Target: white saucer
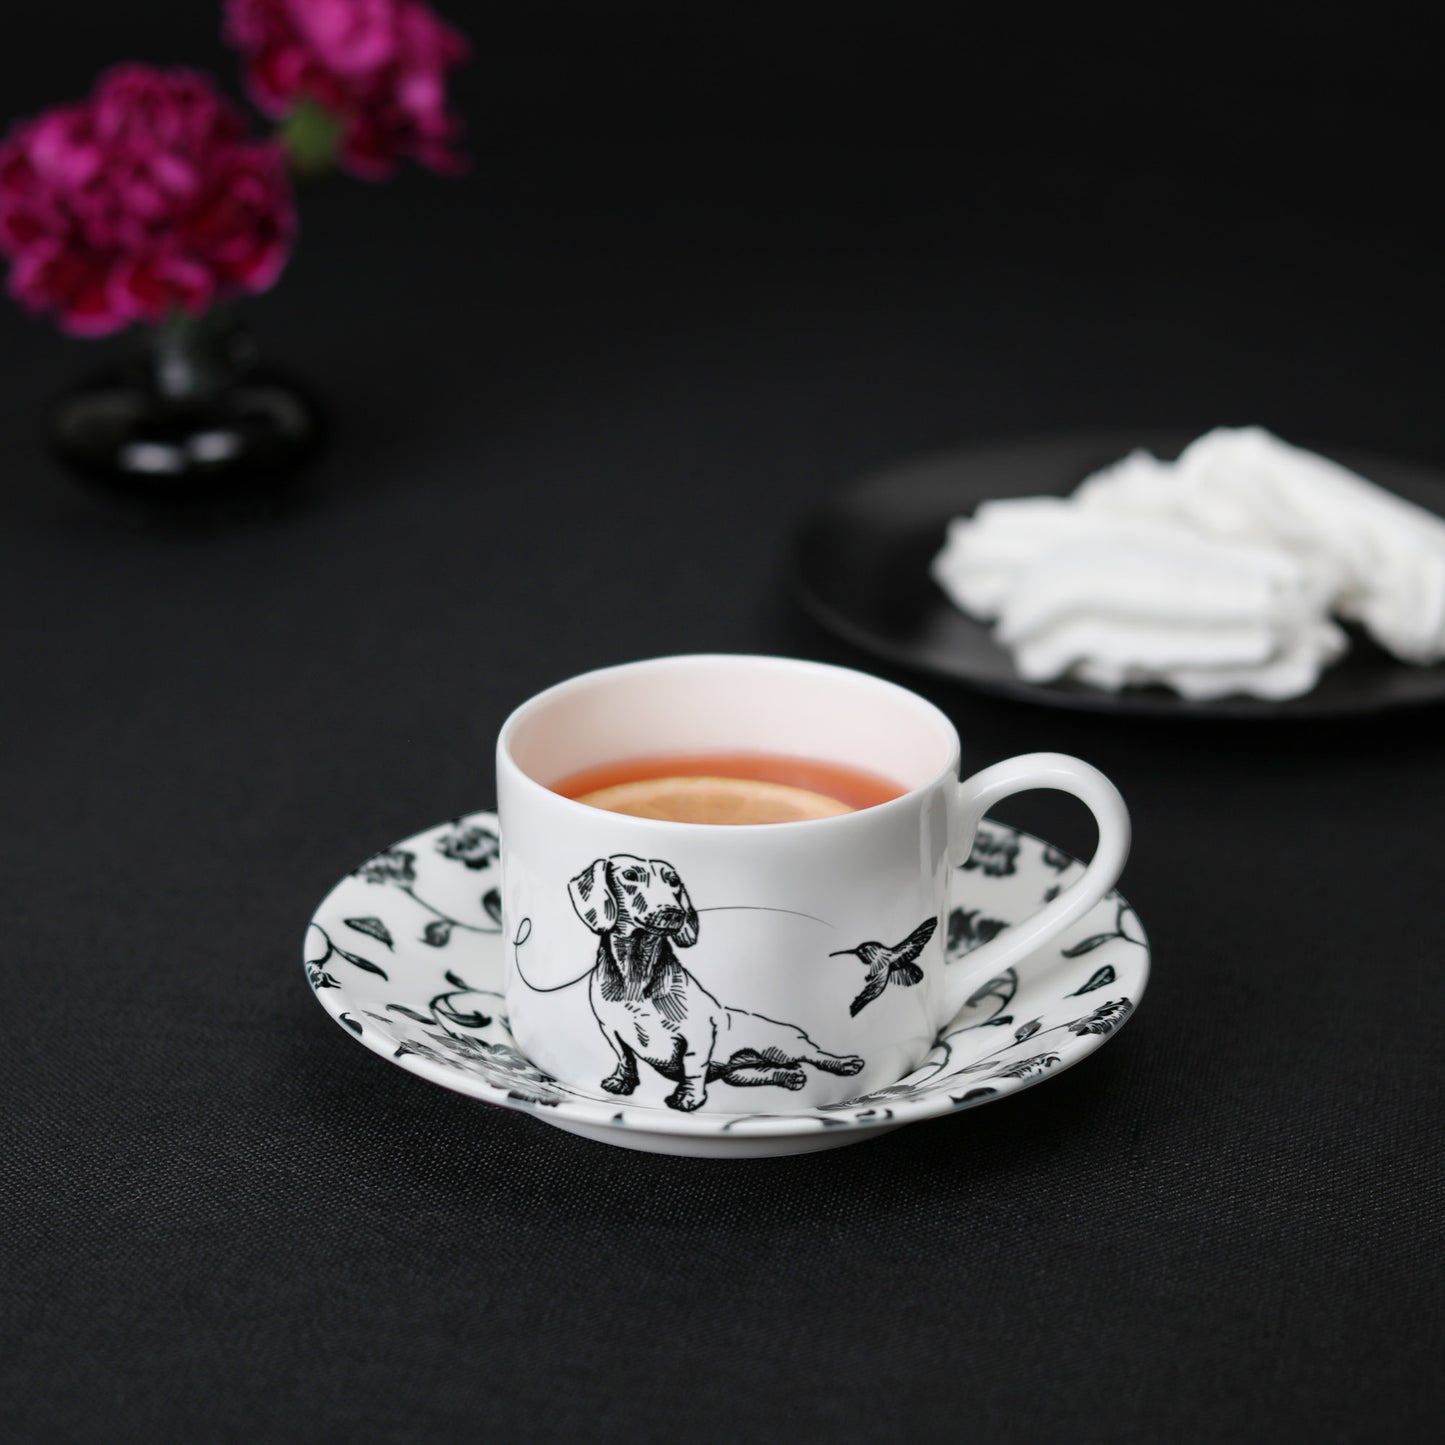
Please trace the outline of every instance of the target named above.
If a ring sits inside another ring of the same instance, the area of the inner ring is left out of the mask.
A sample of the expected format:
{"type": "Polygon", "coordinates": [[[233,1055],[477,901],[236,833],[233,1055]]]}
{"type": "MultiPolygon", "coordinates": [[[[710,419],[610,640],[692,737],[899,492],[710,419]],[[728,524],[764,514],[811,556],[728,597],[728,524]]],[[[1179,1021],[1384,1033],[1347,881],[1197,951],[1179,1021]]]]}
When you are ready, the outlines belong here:
{"type": "MultiPolygon", "coordinates": [[[[1151,952],[1137,914],[1115,891],[1058,942],[978,987],[919,1068],[895,1085],[823,1109],[799,1110],[781,1087],[749,1091],[765,1106],[761,1112],[684,1114],[664,1108],[618,1104],[616,1097],[560,1084],[525,1059],[510,1036],[505,1001],[506,951],[499,926],[496,815],[476,813],[427,830],[375,855],[331,890],[308,925],[304,951],[308,977],[326,1011],[363,1045],[422,1078],[598,1141],[656,1153],[713,1157],[751,1157],[809,1152],[858,1142],[894,1128],[987,1103],[1055,1076],[1099,1047],[1132,1014],[1147,984],[1151,952]]],[[[1071,856],[1029,835],[985,821],[968,864],[955,872],[945,956],[960,967],[971,949],[1036,908],[1082,868],[1071,856]]]]}

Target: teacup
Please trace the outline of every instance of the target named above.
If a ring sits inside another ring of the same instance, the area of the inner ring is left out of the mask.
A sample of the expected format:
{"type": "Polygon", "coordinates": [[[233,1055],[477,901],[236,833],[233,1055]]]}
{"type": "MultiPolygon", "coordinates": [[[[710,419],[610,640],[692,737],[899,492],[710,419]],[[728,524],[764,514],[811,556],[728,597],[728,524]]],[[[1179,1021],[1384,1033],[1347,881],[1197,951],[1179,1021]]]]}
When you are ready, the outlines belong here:
{"type": "Polygon", "coordinates": [[[1019,962],[1077,921],[1114,886],[1127,855],[1131,828],[1122,798],[1106,777],[1085,762],[1052,752],[1014,757],[959,781],[959,734],[941,710],[906,689],[853,670],[791,659],[735,655],[672,656],[602,669],[556,685],[523,704],[506,720],[496,746],[504,926],[508,957],[507,999],[514,1039],[532,1060],[565,1084],[643,1105],[741,1114],[830,1105],[893,1083],[915,1068],[979,981],[1019,962]],[[628,756],[722,750],[795,755],[831,761],[894,779],[905,791],[893,800],[829,818],[734,826],[626,816],[560,796],[550,782],[628,756]],[[1058,897],[953,963],[944,958],[950,872],[968,859],[979,820],[998,800],[1037,787],[1075,794],[1094,812],[1099,836],[1092,862],[1058,897]]]}

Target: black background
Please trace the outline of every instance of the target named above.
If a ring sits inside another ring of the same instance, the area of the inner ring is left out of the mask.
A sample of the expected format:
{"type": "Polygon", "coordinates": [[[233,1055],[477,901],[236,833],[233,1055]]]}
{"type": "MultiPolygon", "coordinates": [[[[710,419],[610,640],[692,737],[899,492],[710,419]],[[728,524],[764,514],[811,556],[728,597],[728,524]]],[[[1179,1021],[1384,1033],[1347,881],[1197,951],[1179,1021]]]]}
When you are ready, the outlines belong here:
{"type": "MultiPolygon", "coordinates": [[[[175,533],[109,508],[57,473],[38,434],[44,400],[121,343],[77,344],[8,308],[0,313],[0,875],[2,879],[0,1423],[23,1440],[799,1439],[1416,1440],[1443,1409],[1440,815],[1445,786],[1440,714],[1305,729],[1183,726],[1043,713],[921,682],[961,725],[968,767],[1038,746],[1077,751],[1116,777],[1135,811],[1138,842],[1124,884],[1154,937],[1156,974],[1138,1020],[1094,1059],[1022,1097],[829,1155],[749,1163],[672,1160],[607,1149],[430,1087],[356,1048],[308,999],[298,953],[308,910],[366,852],[491,798],[490,747],[504,713],[536,688],[592,665],[673,651],[760,650],[860,661],[798,617],[779,584],[789,526],[834,484],[895,456],[969,440],[1100,427],[1249,423],[1443,464],[1438,63],[1404,5],[1014,9],[760,5],[452,4],[478,54],[458,86],[475,159],[464,181],[411,173],[386,188],[333,179],[305,194],[303,241],[281,287],[250,311],[263,348],[325,389],[336,431],[303,509],[272,523],[175,533]]],[[[18,115],[81,93],[119,57],[208,65],[240,92],[210,4],[57,0],[5,19],[0,111],[18,115]]],[[[1003,814],[1081,851],[1090,836],[1071,803],[1035,796],[1003,814]]]]}

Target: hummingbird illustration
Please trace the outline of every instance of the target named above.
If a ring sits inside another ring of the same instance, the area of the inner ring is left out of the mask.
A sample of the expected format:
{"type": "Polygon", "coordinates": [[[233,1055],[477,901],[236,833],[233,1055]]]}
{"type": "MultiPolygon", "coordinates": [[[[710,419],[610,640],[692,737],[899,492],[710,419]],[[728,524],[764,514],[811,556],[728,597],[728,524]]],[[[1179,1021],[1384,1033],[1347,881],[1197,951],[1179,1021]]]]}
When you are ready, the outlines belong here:
{"type": "Polygon", "coordinates": [[[903,941],[891,947],[875,941],[866,941],[851,949],[835,951],[829,957],[848,955],[856,956],[869,970],[868,978],[861,993],[851,1002],[849,1013],[854,1017],[865,1007],[880,996],[890,981],[911,988],[923,979],[923,971],[915,961],[936,930],[937,918],[929,918],[912,931],[903,941]]]}

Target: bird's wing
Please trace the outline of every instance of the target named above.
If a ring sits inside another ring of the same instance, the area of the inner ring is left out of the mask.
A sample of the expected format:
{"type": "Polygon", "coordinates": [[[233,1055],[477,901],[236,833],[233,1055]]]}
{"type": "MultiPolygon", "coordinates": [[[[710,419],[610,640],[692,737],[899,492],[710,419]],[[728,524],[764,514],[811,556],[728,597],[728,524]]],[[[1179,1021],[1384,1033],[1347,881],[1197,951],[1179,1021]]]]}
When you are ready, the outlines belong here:
{"type": "Polygon", "coordinates": [[[929,918],[922,923],[899,944],[894,951],[895,955],[895,967],[901,963],[910,963],[916,959],[932,936],[937,926],[937,918],[929,918]]]}
{"type": "Polygon", "coordinates": [[[855,1016],[882,993],[888,982],[892,971],[887,968],[880,968],[870,975],[863,989],[850,1005],[850,1015],[855,1016]]]}
{"type": "Polygon", "coordinates": [[[890,972],[890,980],[904,987],[911,987],[922,981],[924,974],[922,969],[916,964],[905,960],[894,964],[890,972]]]}

